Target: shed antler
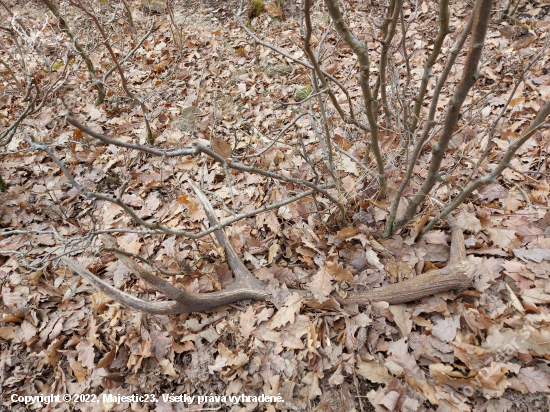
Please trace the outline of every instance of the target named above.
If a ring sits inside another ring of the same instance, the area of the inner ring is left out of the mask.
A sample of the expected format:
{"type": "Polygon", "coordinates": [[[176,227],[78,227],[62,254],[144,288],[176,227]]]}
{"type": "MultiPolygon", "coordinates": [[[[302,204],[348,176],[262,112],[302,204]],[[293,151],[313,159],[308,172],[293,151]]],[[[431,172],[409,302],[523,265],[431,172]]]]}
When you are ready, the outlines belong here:
{"type": "MultiPolygon", "coordinates": [[[[102,292],[126,306],[151,314],[174,314],[204,311],[246,299],[266,300],[268,296],[264,284],[251,274],[238,256],[222,228],[214,232],[218,242],[225,248],[226,259],[235,276],[235,282],[224,290],[205,294],[193,294],[185,292],[163,279],[153,275],[141,267],[128,256],[114,249],[115,241],[111,236],[102,235],[101,240],[135,275],[149,284],[172,300],[155,302],[142,300],[113,287],[71,259],[64,257],[60,258],[67,266],[80,275],[102,292]]],[[[451,225],[452,233],[451,253],[449,265],[442,269],[425,273],[403,282],[385,286],[369,292],[353,293],[346,298],[333,294],[340,303],[365,305],[372,301],[387,301],[391,304],[408,302],[438,293],[456,289],[460,290],[467,289],[471,283],[471,278],[476,269],[466,258],[463,232],[450,215],[447,219],[451,225]]],[[[207,198],[193,182],[188,181],[202,203],[211,226],[220,224],[211,205],[207,198]]],[[[296,290],[302,295],[306,291],[296,290]]]]}
{"type": "MultiPolygon", "coordinates": [[[[215,308],[245,299],[264,300],[269,296],[265,290],[265,285],[251,274],[240,259],[224,231],[221,229],[214,232],[218,242],[225,248],[226,259],[235,277],[235,282],[224,290],[205,294],[194,294],[183,291],[163,279],[153,275],[134,262],[131,258],[116,251],[112,252],[138,277],[169,297],[171,301],[156,302],[139,299],[127,293],[120,291],[99,278],[73,260],[66,257],[61,257],[62,261],[69,267],[84,278],[99,290],[117,301],[131,308],[151,314],[175,314],[191,312],[199,312],[215,308]]],[[[197,196],[201,201],[211,226],[219,224],[212,205],[203,193],[193,182],[189,181],[197,196]]],[[[116,244],[111,236],[103,235],[101,239],[109,249],[116,244]]]]}
{"type": "Polygon", "coordinates": [[[427,272],[404,281],[392,284],[370,291],[349,294],[345,299],[335,296],[340,303],[346,304],[355,303],[360,305],[370,301],[386,301],[391,304],[405,303],[436,294],[452,290],[462,291],[470,287],[473,276],[476,271],[476,266],[466,259],[466,253],[463,233],[455,218],[450,215],[446,218],[450,225],[452,237],[451,243],[449,264],[444,268],[427,272]]]}

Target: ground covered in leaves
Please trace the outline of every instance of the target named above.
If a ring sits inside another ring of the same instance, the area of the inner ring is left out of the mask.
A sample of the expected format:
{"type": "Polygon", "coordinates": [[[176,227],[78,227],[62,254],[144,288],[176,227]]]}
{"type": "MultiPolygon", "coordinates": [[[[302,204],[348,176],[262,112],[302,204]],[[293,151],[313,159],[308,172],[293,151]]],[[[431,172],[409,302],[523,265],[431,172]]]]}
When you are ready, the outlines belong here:
{"type": "MultiPolygon", "coordinates": [[[[349,197],[339,196],[345,202],[352,225],[342,230],[335,225],[333,207],[324,197],[308,198],[229,226],[225,231],[254,275],[268,284],[272,297],[269,302],[241,302],[212,311],[171,316],[150,316],[123,308],[54,260],[43,266],[45,259],[65,253],[64,245],[54,234],[17,234],[0,238],[2,317],[0,321],[0,391],[4,410],[95,411],[274,410],[347,411],[545,411],[549,409],[550,375],[550,231],[549,174],[550,130],[541,128],[518,153],[513,163],[517,170],[537,170],[543,174],[525,175],[508,169],[503,178],[475,193],[455,215],[465,234],[468,256],[479,265],[477,283],[467,292],[440,294],[415,303],[390,306],[382,301],[366,307],[340,307],[329,293],[392,284],[448,262],[450,233],[444,223],[417,242],[413,240],[439,205],[431,200],[408,228],[389,239],[381,238],[390,202],[374,199],[378,187],[350,158],[337,156],[334,163],[349,197]],[[94,394],[102,401],[23,405],[12,403],[11,395],[94,394]],[[213,398],[191,404],[164,400],[162,394],[197,396],[282,396],[281,402],[265,403],[247,399],[229,405],[213,398]],[[104,401],[103,394],[155,394],[158,403],[104,401]],[[310,290],[310,298],[288,292],[291,287],[310,290]]],[[[296,106],[283,106],[307,96],[309,73],[252,41],[228,14],[213,7],[189,8],[183,2],[174,4],[175,19],[184,26],[182,50],[175,46],[166,13],[155,16],[161,26],[126,65],[130,85],[143,92],[165,87],[147,103],[163,110],[152,123],[159,147],[210,143],[219,154],[251,154],[269,145],[270,139],[297,117],[296,106]]],[[[61,238],[78,238],[93,230],[119,229],[118,247],[140,255],[166,270],[186,272],[169,280],[192,293],[218,291],[232,282],[231,273],[213,236],[194,241],[180,237],[145,234],[116,204],[81,198],[44,152],[26,149],[25,140],[17,136],[4,150],[14,153],[0,157],[0,171],[8,187],[0,196],[1,230],[56,230],[61,238]]],[[[122,198],[143,219],[177,229],[198,230],[208,222],[186,179],[200,180],[223,219],[230,215],[222,210],[231,200],[223,169],[203,158],[164,159],[112,146],[101,146],[66,123],[53,102],[24,124],[43,141],[56,142],[55,152],[85,189],[115,194],[130,173],[128,188],[122,198]]],[[[487,143],[487,128],[506,101],[523,63],[538,52],[550,31],[549,5],[521,2],[515,24],[494,19],[489,28],[481,79],[465,103],[469,108],[444,166],[451,178],[439,185],[434,196],[444,202],[459,191],[487,143]]],[[[94,106],[94,89],[81,87],[84,77],[71,79],[65,100],[78,120],[95,130],[122,141],[146,143],[142,113],[122,101],[94,106]]],[[[487,160],[477,173],[490,170],[511,138],[519,135],[550,95],[549,55],[545,55],[516,93],[487,160]]],[[[323,158],[305,115],[268,151],[255,159],[257,166],[302,179],[314,179],[310,166],[296,153],[295,136],[301,134],[313,160],[323,158]]],[[[163,299],[108,253],[95,254],[101,244],[95,241],[72,254],[78,262],[118,288],[145,299],[163,299]]],[[[299,188],[252,174],[233,174],[234,207],[243,212],[291,197],[299,188]]],[[[285,22],[266,12],[249,23],[260,38],[302,58],[296,17],[290,13],[285,22]]],[[[419,78],[438,23],[423,17],[436,3],[426,0],[405,7],[418,15],[410,27],[412,76],[419,78]]],[[[335,46],[328,70],[343,82],[355,62],[350,50],[331,33],[327,40],[335,46]]],[[[336,144],[360,158],[364,149],[364,136],[333,119],[336,144]]],[[[469,15],[464,1],[451,5],[451,26],[455,29],[443,46],[448,51],[469,15]]],[[[0,98],[0,126],[5,127],[24,104],[6,94],[0,98]]],[[[355,10],[349,27],[361,30],[369,3],[348,2],[346,8],[355,10]]],[[[417,185],[423,182],[430,153],[426,150],[415,169],[417,185]]],[[[398,149],[395,138],[382,136],[382,148],[389,158],[398,149]]],[[[321,4],[314,11],[314,24],[328,25],[321,4]]],[[[400,183],[401,171],[388,170],[390,190],[400,183]]],[[[43,6],[36,4],[36,9],[18,9],[32,21],[43,6]]],[[[136,6],[134,20],[146,22],[150,16],[136,6]]],[[[451,87],[460,81],[460,65],[451,75],[451,87]]],[[[450,86],[440,104],[441,112],[453,91],[450,86]]],[[[396,65],[404,64],[403,55],[395,54],[396,65]]],[[[97,54],[98,67],[108,56],[97,54]]],[[[356,85],[351,97],[361,95],[356,85]]]]}

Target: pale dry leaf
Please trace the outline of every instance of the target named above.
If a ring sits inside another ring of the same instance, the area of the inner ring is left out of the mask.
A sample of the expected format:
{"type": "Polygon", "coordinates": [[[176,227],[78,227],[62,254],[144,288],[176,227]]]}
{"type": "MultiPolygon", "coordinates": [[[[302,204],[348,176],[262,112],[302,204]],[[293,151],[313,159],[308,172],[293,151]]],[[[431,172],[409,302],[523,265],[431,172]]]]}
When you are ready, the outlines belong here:
{"type": "Polygon", "coordinates": [[[524,367],[520,369],[518,375],[518,379],[525,384],[531,393],[535,393],[542,392],[546,393],[550,392],[550,375],[542,370],[538,368],[532,367],[524,367]]]}
{"type": "Polygon", "coordinates": [[[470,278],[473,283],[475,288],[481,292],[485,291],[494,281],[494,277],[492,271],[487,267],[483,263],[485,258],[469,255],[467,258],[467,260],[475,265],[476,269],[475,273],[470,278]]]}
{"type": "Polygon", "coordinates": [[[360,376],[374,383],[383,383],[388,381],[392,376],[388,373],[388,369],[377,362],[372,362],[368,361],[366,362],[358,362],[356,368],[356,373],[360,376]]]}
{"type": "Polygon", "coordinates": [[[500,397],[504,391],[506,387],[505,383],[507,379],[506,378],[506,369],[496,362],[492,362],[490,365],[482,369],[478,375],[477,380],[479,386],[483,389],[487,389],[491,391],[497,391],[500,397]]]}
{"type": "Polygon", "coordinates": [[[310,401],[314,399],[318,396],[321,396],[323,393],[319,386],[319,377],[313,372],[308,372],[306,376],[301,380],[301,383],[306,385],[307,389],[307,397],[310,401]]]}
{"type": "Polygon", "coordinates": [[[491,202],[496,199],[504,199],[508,197],[508,190],[501,185],[497,183],[491,183],[486,186],[482,189],[479,192],[483,199],[487,201],[487,202],[491,202]]]}
{"type": "Polygon", "coordinates": [[[303,299],[299,294],[294,292],[289,297],[286,302],[275,314],[271,319],[271,327],[275,329],[283,326],[290,322],[290,323],[294,323],[296,316],[300,311],[303,299]]]}
{"type": "Polygon", "coordinates": [[[267,225],[270,230],[274,233],[279,233],[279,223],[278,219],[276,215],[272,210],[271,212],[267,213],[265,217],[264,224],[267,225]]]}
{"type": "Polygon", "coordinates": [[[72,370],[73,370],[74,375],[79,383],[85,382],[88,375],[88,371],[84,368],[82,364],[73,358],[70,361],[70,365],[72,370]]]}
{"type": "Polygon", "coordinates": [[[239,329],[242,337],[248,338],[252,332],[255,328],[254,324],[256,320],[254,306],[249,306],[246,312],[241,314],[239,321],[239,329]]]}
{"type": "Polygon", "coordinates": [[[109,202],[104,206],[102,215],[105,229],[109,229],[112,228],[113,224],[119,220],[120,220],[120,215],[124,215],[124,210],[119,206],[115,204],[109,202]]]}
{"type": "Polygon", "coordinates": [[[380,261],[378,256],[374,250],[370,248],[367,248],[366,253],[366,258],[368,263],[373,267],[380,270],[384,270],[384,266],[380,261]]]}
{"type": "Polygon", "coordinates": [[[25,342],[28,346],[32,341],[36,340],[36,336],[38,331],[38,329],[28,321],[24,320],[20,327],[16,330],[13,343],[18,343],[25,342]]]}
{"type": "Polygon", "coordinates": [[[487,337],[485,342],[481,344],[482,348],[494,353],[495,360],[500,355],[504,358],[515,356],[519,353],[529,354],[532,350],[537,353],[545,353],[545,349],[540,346],[530,337],[530,333],[527,331],[521,331],[509,329],[496,329],[495,327],[487,337]]]}
{"type": "Polygon", "coordinates": [[[544,260],[550,261],[550,250],[534,247],[528,249],[524,247],[520,249],[514,249],[513,251],[515,256],[524,261],[530,260],[535,262],[540,263],[544,260]]]}
{"type": "Polygon", "coordinates": [[[400,304],[398,305],[393,305],[389,306],[389,309],[393,315],[395,323],[396,323],[404,337],[408,337],[411,333],[413,324],[410,313],[406,309],[406,304],[400,304]]]}
{"type": "Polygon", "coordinates": [[[111,302],[112,298],[101,292],[98,292],[91,295],[92,301],[94,308],[97,313],[102,314],[104,311],[106,307],[107,303],[111,302]]]}
{"type": "Polygon", "coordinates": [[[78,356],[78,360],[82,363],[83,366],[89,369],[94,369],[94,359],[95,355],[94,348],[92,343],[84,340],[79,343],[76,347],[78,356]]]}
{"type": "Polygon", "coordinates": [[[468,231],[472,233],[478,233],[481,229],[481,223],[479,219],[475,215],[470,213],[463,209],[455,216],[455,218],[457,223],[460,228],[464,231],[468,231]]]}
{"type": "Polygon", "coordinates": [[[275,243],[269,247],[268,260],[268,262],[269,264],[273,262],[274,258],[279,250],[279,244],[275,243]]]}
{"type": "Polygon", "coordinates": [[[550,303],[550,294],[546,293],[545,289],[535,287],[530,289],[525,290],[521,295],[525,300],[537,304],[546,304],[550,303]]]}
{"type": "Polygon", "coordinates": [[[392,361],[404,369],[406,375],[411,376],[419,377],[423,377],[423,372],[418,366],[415,359],[412,355],[408,353],[408,347],[407,338],[405,337],[398,341],[390,342],[388,352],[392,355],[387,359],[392,361]]]}
{"type": "Polygon", "coordinates": [[[259,324],[262,322],[266,321],[273,315],[274,311],[274,309],[272,308],[264,308],[257,316],[257,323],[259,324]]]}
{"type": "Polygon", "coordinates": [[[521,246],[521,242],[516,236],[515,230],[511,230],[494,228],[490,228],[486,230],[489,235],[490,239],[493,243],[493,245],[499,247],[507,249],[517,249],[521,246]]]}
{"type": "Polygon", "coordinates": [[[337,281],[348,281],[353,280],[353,276],[350,271],[344,268],[337,263],[326,261],[325,264],[327,271],[333,276],[334,276],[337,281]]]}
{"type": "Polygon", "coordinates": [[[225,365],[230,367],[239,368],[247,364],[249,360],[249,358],[246,353],[240,350],[232,351],[228,348],[220,341],[218,344],[218,351],[223,358],[226,358],[226,362],[225,365]]]}
{"type": "Polygon", "coordinates": [[[121,249],[127,252],[135,254],[139,254],[142,245],[138,240],[132,239],[129,235],[125,235],[120,237],[116,239],[118,244],[121,249]]]}
{"type": "Polygon", "coordinates": [[[96,120],[100,118],[102,114],[100,110],[94,105],[90,105],[88,108],[88,110],[89,116],[92,121],[96,120]]]}
{"type": "Polygon", "coordinates": [[[435,325],[432,329],[432,335],[436,337],[442,341],[449,342],[455,338],[457,329],[461,328],[460,327],[460,316],[456,316],[455,318],[450,317],[440,320],[436,321],[435,325]]]}
{"type": "Polygon", "coordinates": [[[436,244],[428,244],[425,243],[416,245],[416,249],[421,248],[424,253],[425,251],[424,259],[433,262],[444,262],[449,260],[450,253],[450,249],[448,246],[439,244],[435,245],[436,244]]]}
{"type": "Polygon", "coordinates": [[[427,233],[424,237],[426,241],[426,243],[431,244],[448,245],[445,232],[441,230],[432,230],[427,233]]]}
{"type": "Polygon", "coordinates": [[[318,271],[316,275],[312,276],[312,282],[306,283],[305,288],[311,292],[312,292],[313,296],[319,303],[323,303],[327,300],[329,295],[333,290],[333,277],[326,265],[318,271]]]}
{"type": "Polygon", "coordinates": [[[473,345],[463,342],[451,342],[454,352],[454,356],[459,359],[469,368],[473,370],[477,370],[481,369],[492,360],[496,357],[495,353],[486,350],[478,346],[473,345]]]}
{"type": "Polygon", "coordinates": [[[393,411],[395,410],[400,394],[396,391],[390,391],[390,392],[386,394],[384,398],[379,401],[378,403],[385,406],[389,411],[393,411]]]}
{"type": "Polygon", "coordinates": [[[145,203],[144,202],[142,198],[134,194],[124,194],[122,198],[122,201],[126,204],[130,206],[137,207],[143,207],[145,203]]]}
{"type": "Polygon", "coordinates": [[[161,366],[161,370],[164,375],[175,377],[179,376],[175,369],[173,364],[170,360],[165,358],[160,361],[159,364],[161,366]]]}
{"type": "Polygon", "coordinates": [[[420,402],[416,399],[414,398],[406,397],[401,407],[403,412],[417,412],[420,405],[420,402]]]}

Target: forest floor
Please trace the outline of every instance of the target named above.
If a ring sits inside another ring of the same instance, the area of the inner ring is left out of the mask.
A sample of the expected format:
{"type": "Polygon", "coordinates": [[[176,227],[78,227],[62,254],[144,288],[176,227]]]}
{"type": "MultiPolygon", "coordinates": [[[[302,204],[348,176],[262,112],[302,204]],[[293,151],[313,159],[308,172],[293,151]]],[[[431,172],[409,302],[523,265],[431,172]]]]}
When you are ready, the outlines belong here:
{"type": "MultiPolygon", "coordinates": [[[[411,224],[390,239],[381,238],[391,203],[375,199],[378,187],[366,173],[348,158],[337,153],[334,166],[350,198],[342,197],[352,226],[337,228],[329,202],[320,197],[304,199],[239,222],[224,229],[254,275],[269,284],[270,302],[240,302],[211,311],[170,316],[148,315],[124,308],[55,260],[42,267],[46,259],[64,253],[65,244],[50,233],[0,235],[1,312],[0,325],[0,410],[87,411],[308,411],[501,412],[550,410],[550,189],[550,130],[542,128],[519,150],[512,164],[519,170],[537,170],[539,174],[521,174],[508,169],[502,178],[474,193],[455,215],[465,235],[468,257],[479,266],[471,291],[442,293],[411,304],[340,307],[329,293],[396,283],[429,269],[444,267],[449,257],[450,231],[444,221],[417,243],[413,240],[439,205],[427,204],[411,224]],[[71,402],[25,404],[11,401],[12,396],[33,396],[69,393],[71,402]],[[154,403],[108,399],[108,395],[155,395],[154,403]],[[280,402],[229,398],[241,396],[281,396],[280,402]],[[166,394],[195,396],[192,402],[163,399],[166,394]],[[288,292],[290,287],[311,290],[312,298],[288,292]]],[[[157,145],[167,147],[211,144],[220,152],[257,153],[300,113],[296,104],[308,90],[310,72],[253,41],[232,17],[239,1],[173,1],[174,21],[183,28],[183,45],[176,47],[167,12],[154,15],[160,27],[125,65],[130,85],[141,93],[160,90],[147,104],[161,111],[152,123],[157,145]]],[[[8,188],[0,194],[0,224],[3,230],[55,230],[64,239],[81,237],[95,229],[119,229],[118,247],[141,256],[168,271],[186,270],[187,274],[166,279],[194,294],[217,291],[232,282],[231,273],[213,236],[194,241],[176,236],[132,233],[141,228],[115,204],[80,197],[45,152],[30,150],[20,135],[1,151],[0,172],[8,188]]],[[[132,178],[122,199],[144,220],[176,229],[199,230],[208,222],[186,179],[200,179],[216,207],[232,202],[222,168],[202,157],[165,159],[110,145],[103,147],[65,122],[59,100],[52,100],[23,124],[39,141],[55,142],[54,151],[86,190],[116,194],[129,171],[132,178]]],[[[450,178],[438,186],[433,196],[444,202],[456,195],[486,146],[488,126],[497,119],[524,64],[539,52],[550,33],[550,5],[527,1],[519,6],[514,25],[495,16],[489,25],[481,78],[464,104],[467,109],[444,165],[450,178]]],[[[142,113],[122,99],[94,106],[95,91],[83,76],[71,78],[63,98],[77,119],[95,131],[123,141],[147,144],[142,113]]],[[[511,140],[522,132],[550,96],[550,60],[547,50],[515,93],[493,140],[491,153],[475,176],[490,170],[511,140]]],[[[301,135],[312,160],[324,156],[305,115],[268,151],[256,159],[258,167],[310,181],[314,174],[296,148],[296,136],[301,135]]],[[[109,253],[96,253],[101,245],[96,241],[71,256],[115,287],[146,300],[164,299],[109,253]]],[[[234,207],[244,212],[288,198],[298,189],[263,177],[240,172],[233,174],[234,207]]],[[[245,23],[264,40],[301,59],[297,7],[285,1],[286,22],[267,12],[245,23]]],[[[410,58],[413,79],[419,79],[438,24],[428,11],[437,6],[435,1],[420,0],[416,9],[406,2],[407,16],[415,15],[406,38],[415,46],[410,58]]],[[[353,98],[360,96],[360,88],[348,74],[356,59],[333,31],[325,41],[335,49],[326,66],[347,85],[353,98]]],[[[360,159],[365,151],[365,135],[333,119],[335,143],[360,159]]],[[[444,53],[452,47],[472,11],[468,1],[451,3],[451,33],[443,46],[444,53]]],[[[5,128],[25,103],[0,91],[0,127],[5,128]]],[[[346,1],[351,28],[361,32],[372,2],[346,1]]],[[[31,3],[11,2],[12,7],[31,22],[49,13],[39,1],[31,3]]],[[[431,153],[424,151],[415,170],[415,181],[404,195],[409,197],[424,180],[431,153]]],[[[455,66],[438,109],[441,114],[460,78],[461,65],[455,66]]],[[[381,145],[388,160],[400,149],[396,138],[382,134],[381,145]]],[[[142,7],[132,8],[140,35],[152,17],[142,7]]],[[[395,193],[403,172],[395,166],[387,171],[390,192],[395,193]]],[[[321,4],[314,3],[314,26],[327,28],[327,16],[321,4]]],[[[443,58],[435,64],[434,75],[442,71],[443,58]]],[[[396,52],[396,65],[404,65],[403,57],[396,52]]],[[[97,66],[108,57],[97,53],[97,66]]],[[[136,39],[127,31],[129,44],[136,39]]],[[[10,20],[0,9],[2,21],[10,20]]]]}

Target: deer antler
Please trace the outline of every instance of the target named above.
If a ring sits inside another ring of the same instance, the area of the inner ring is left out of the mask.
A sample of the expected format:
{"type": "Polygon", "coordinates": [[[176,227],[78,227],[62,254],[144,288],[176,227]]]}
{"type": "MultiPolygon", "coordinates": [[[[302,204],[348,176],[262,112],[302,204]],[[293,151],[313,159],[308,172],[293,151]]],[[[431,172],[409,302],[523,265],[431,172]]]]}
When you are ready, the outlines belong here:
{"type": "Polygon", "coordinates": [[[340,303],[347,304],[353,303],[360,304],[365,304],[370,301],[386,301],[391,304],[405,303],[436,294],[452,290],[462,291],[470,287],[476,266],[466,259],[464,236],[454,217],[449,214],[446,218],[451,227],[451,243],[449,264],[445,268],[427,272],[404,281],[389,285],[367,292],[353,293],[344,298],[334,296],[340,303]]]}
{"type": "MultiPolygon", "coordinates": [[[[214,232],[219,244],[224,246],[227,261],[235,276],[235,283],[221,291],[204,294],[193,294],[183,291],[161,278],[155,276],[141,267],[128,256],[119,252],[114,249],[113,253],[138,277],[169,297],[171,301],[154,302],[142,300],[111,286],[74,261],[66,257],[61,257],[62,261],[74,271],[82,276],[99,290],[119,302],[131,308],[152,314],[174,314],[204,311],[246,299],[266,300],[268,296],[264,284],[251,274],[238,256],[222,228],[214,232]]],[[[448,215],[447,219],[451,226],[452,234],[450,264],[442,269],[425,273],[402,282],[385,286],[369,292],[353,293],[344,299],[333,292],[335,299],[343,304],[354,304],[365,305],[372,301],[387,301],[391,304],[403,303],[455,289],[460,290],[467,289],[471,283],[471,278],[476,269],[475,265],[466,260],[464,237],[454,218],[448,215]]],[[[219,225],[219,221],[211,204],[204,194],[193,182],[189,182],[202,204],[211,226],[219,225]]],[[[102,235],[101,239],[108,248],[114,248],[115,242],[111,236],[102,235]]],[[[306,293],[301,290],[295,290],[301,294],[306,293]]]]}
{"type": "MultiPolygon", "coordinates": [[[[156,302],[139,299],[127,293],[118,290],[96,276],[73,260],[66,257],[61,257],[62,261],[69,267],[84,278],[99,290],[119,302],[131,308],[152,314],[174,314],[204,311],[246,299],[265,300],[268,295],[265,289],[265,285],[251,274],[238,256],[231,243],[222,229],[214,232],[219,244],[224,246],[227,261],[235,277],[235,282],[224,290],[212,293],[202,294],[192,294],[181,290],[163,279],[153,275],[134,262],[131,258],[116,251],[114,253],[134,274],[173,300],[165,302],[156,302]]],[[[213,226],[219,223],[211,204],[207,198],[193,182],[189,181],[197,196],[200,200],[211,225],[213,226]]],[[[111,236],[104,235],[100,238],[108,248],[114,247],[115,243],[111,236]]]]}

